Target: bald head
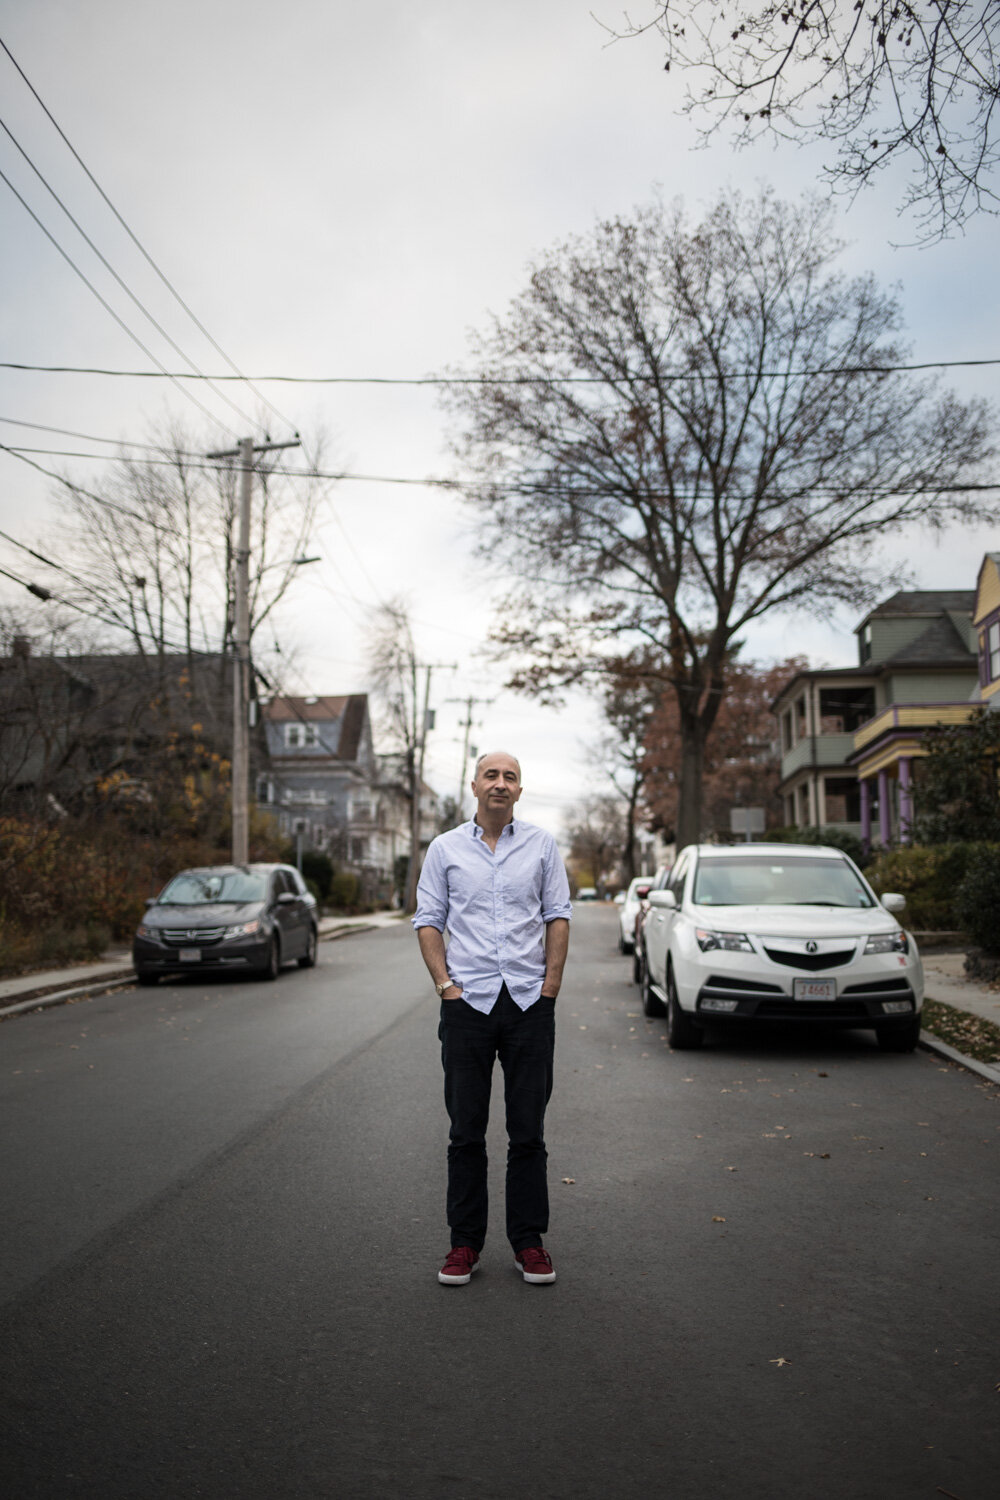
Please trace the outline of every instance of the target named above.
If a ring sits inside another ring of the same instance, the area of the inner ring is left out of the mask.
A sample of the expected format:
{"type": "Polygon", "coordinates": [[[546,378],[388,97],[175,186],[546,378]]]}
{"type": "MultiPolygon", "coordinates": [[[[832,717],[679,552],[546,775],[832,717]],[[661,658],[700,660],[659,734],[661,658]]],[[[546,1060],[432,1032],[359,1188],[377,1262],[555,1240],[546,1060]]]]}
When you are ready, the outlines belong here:
{"type": "Polygon", "coordinates": [[[512,761],[517,770],[519,782],[520,781],[521,769],[518,759],[507,752],[486,752],[478,757],[475,768],[474,777],[474,781],[478,780],[481,768],[486,761],[491,759],[495,756],[500,756],[508,760],[512,761]]]}

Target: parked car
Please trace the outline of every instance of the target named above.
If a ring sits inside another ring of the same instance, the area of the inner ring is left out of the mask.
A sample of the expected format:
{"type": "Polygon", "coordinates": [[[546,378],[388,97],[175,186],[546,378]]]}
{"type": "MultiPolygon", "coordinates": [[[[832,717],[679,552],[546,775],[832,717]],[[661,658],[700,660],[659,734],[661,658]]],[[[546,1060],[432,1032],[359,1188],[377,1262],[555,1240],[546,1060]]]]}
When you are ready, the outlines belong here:
{"type": "Polygon", "coordinates": [[[649,910],[649,897],[651,890],[664,888],[669,880],[672,866],[661,866],[653,877],[637,888],[639,907],[634,924],[632,981],[642,987],[645,965],[644,929],[649,910]]]}
{"type": "Polygon", "coordinates": [[[243,972],[273,981],[284,963],[295,959],[302,968],[315,965],[318,940],[318,907],[297,869],[288,865],[251,864],[186,869],[173,877],[156,898],[151,898],[133,941],[133,962],[140,985],[155,984],[162,975],[211,970],[243,972]]]}
{"type": "Polygon", "coordinates": [[[595,887],[582,887],[577,890],[575,899],[580,902],[598,901],[598,893],[595,887]]]}
{"type": "Polygon", "coordinates": [[[648,889],[651,883],[651,876],[640,876],[633,879],[624,893],[619,893],[622,897],[619,919],[619,935],[618,944],[619,952],[627,955],[634,953],[636,919],[639,914],[641,904],[638,892],[642,888],[648,889]]]}
{"type": "Polygon", "coordinates": [[[777,1021],[873,1028],[884,1051],[910,1052],[918,1042],[924,985],[922,965],[913,938],[892,915],[906,904],[900,894],[877,896],[853,862],[836,848],[756,844],[734,847],[691,846],[683,851],[663,888],[651,890],[643,932],[643,1007],[647,1015],[667,1015],[667,1035],[672,1048],[701,1046],[705,1025],[731,1022],[777,1021]]]}

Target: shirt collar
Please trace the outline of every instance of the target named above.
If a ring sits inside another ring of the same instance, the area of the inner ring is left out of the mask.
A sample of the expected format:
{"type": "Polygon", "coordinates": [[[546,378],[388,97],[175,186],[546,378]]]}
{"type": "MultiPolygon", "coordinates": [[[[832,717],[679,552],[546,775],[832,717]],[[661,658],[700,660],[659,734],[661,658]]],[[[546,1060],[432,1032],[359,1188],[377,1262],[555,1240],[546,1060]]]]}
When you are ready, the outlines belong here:
{"type": "MultiPolygon", "coordinates": [[[[469,827],[472,837],[479,840],[483,839],[483,831],[482,826],[478,824],[475,814],[467,826],[469,827]]],[[[515,832],[516,818],[512,815],[511,820],[502,828],[500,836],[502,838],[506,834],[513,838],[515,832]]]]}

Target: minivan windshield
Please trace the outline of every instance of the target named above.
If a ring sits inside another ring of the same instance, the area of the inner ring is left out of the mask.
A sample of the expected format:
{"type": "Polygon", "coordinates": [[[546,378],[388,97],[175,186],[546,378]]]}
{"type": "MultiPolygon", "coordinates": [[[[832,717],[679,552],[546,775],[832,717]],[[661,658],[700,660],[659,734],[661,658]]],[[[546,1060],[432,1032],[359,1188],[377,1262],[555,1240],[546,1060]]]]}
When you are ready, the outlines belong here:
{"type": "Polygon", "coordinates": [[[874,901],[847,860],[807,856],[783,859],[770,853],[760,857],[713,855],[699,858],[692,900],[697,904],[707,906],[756,905],[791,905],[858,908],[872,908],[874,901]]]}
{"type": "Polygon", "coordinates": [[[263,873],[247,870],[215,871],[192,871],[184,871],[172,879],[160,894],[158,905],[239,904],[264,901],[267,893],[267,877],[263,873]]]}

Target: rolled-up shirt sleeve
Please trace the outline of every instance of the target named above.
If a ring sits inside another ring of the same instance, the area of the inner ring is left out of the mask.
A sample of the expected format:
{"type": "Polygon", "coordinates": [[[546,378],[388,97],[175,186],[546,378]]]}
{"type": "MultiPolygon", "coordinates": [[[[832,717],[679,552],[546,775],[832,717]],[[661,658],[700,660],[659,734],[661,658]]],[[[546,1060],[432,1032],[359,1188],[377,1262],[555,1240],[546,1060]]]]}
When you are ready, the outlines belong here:
{"type": "Polygon", "coordinates": [[[433,840],[429,848],[423,866],[417,889],[417,909],[411,920],[414,931],[423,927],[433,927],[443,933],[447,924],[449,902],[446,871],[437,840],[433,840]]]}
{"type": "Polygon", "coordinates": [[[554,920],[561,919],[571,920],[572,914],[569,885],[563,861],[558,851],[558,847],[553,838],[548,847],[544,863],[543,886],[541,896],[541,914],[543,922],[547,924],[554,920]]]}

